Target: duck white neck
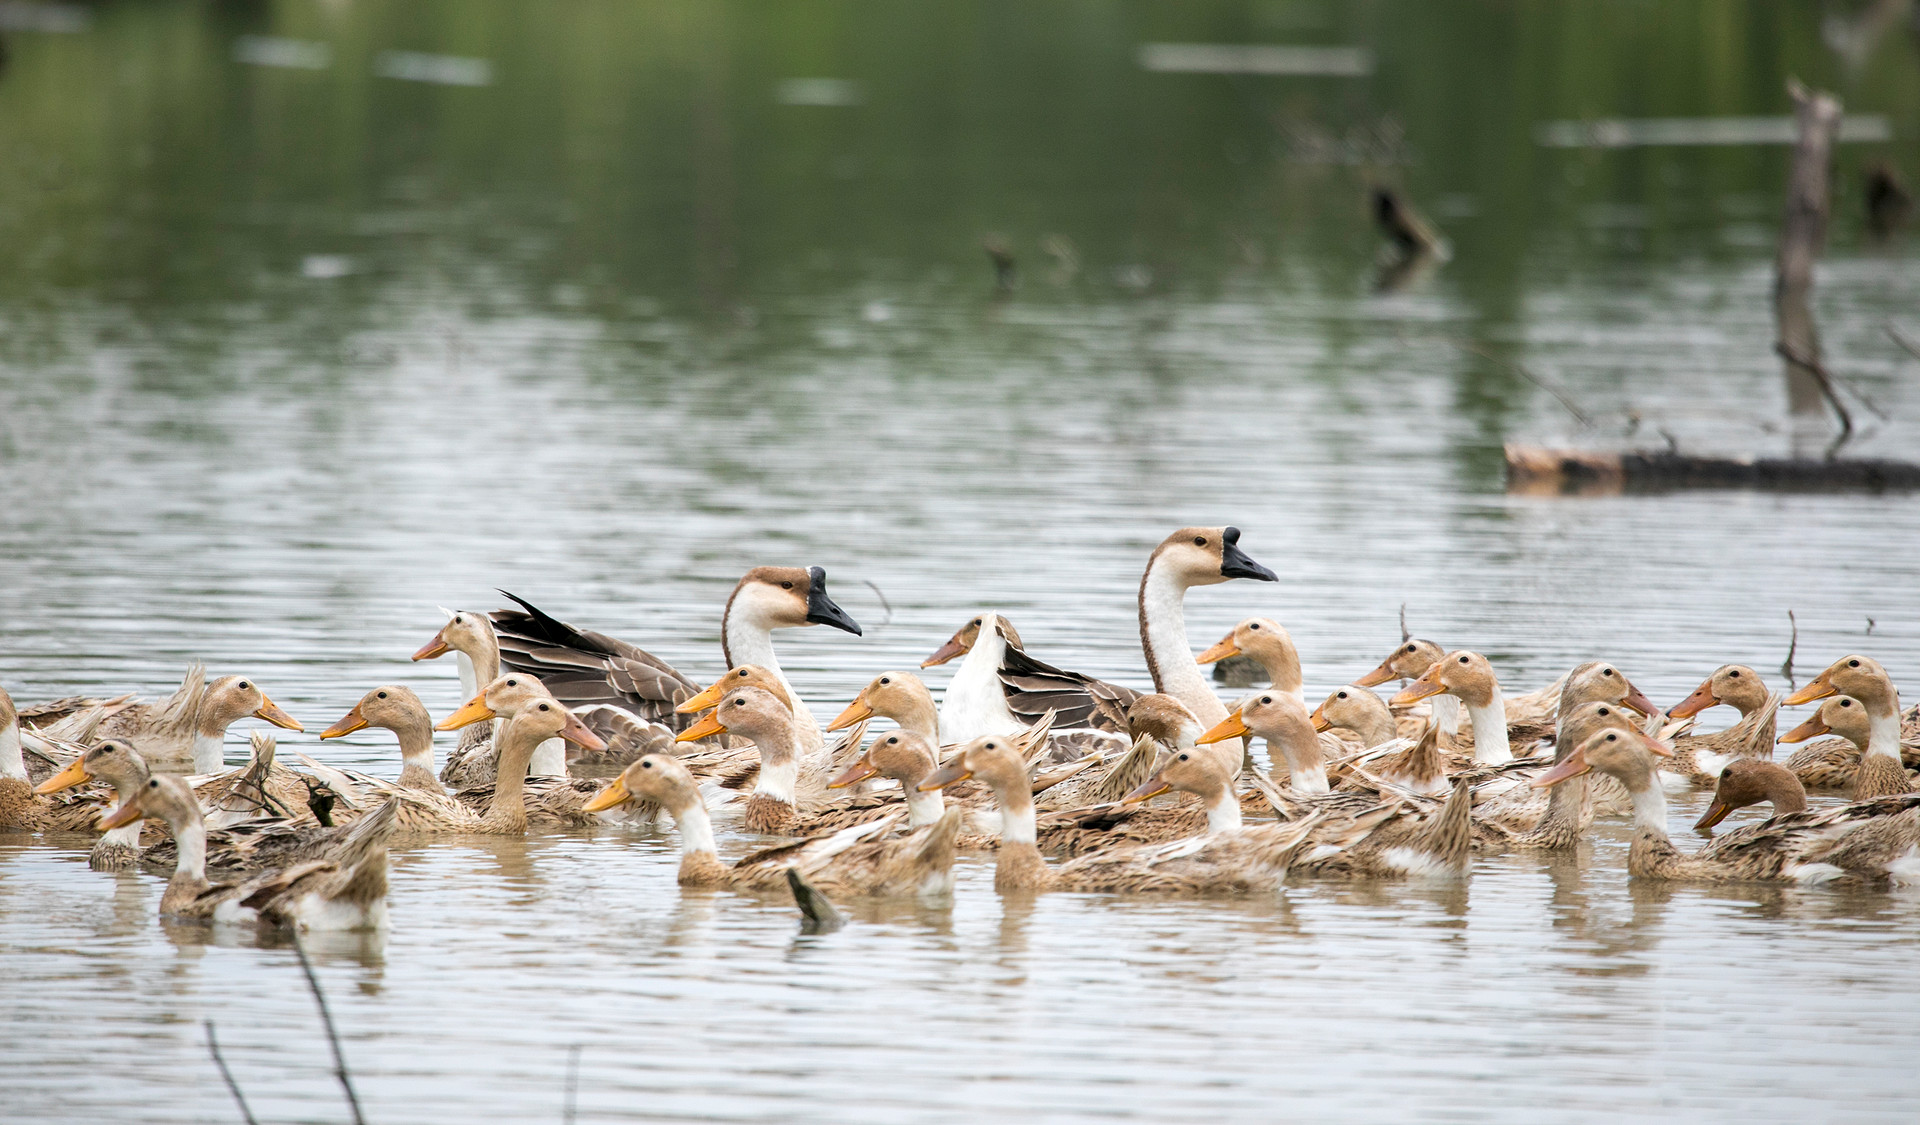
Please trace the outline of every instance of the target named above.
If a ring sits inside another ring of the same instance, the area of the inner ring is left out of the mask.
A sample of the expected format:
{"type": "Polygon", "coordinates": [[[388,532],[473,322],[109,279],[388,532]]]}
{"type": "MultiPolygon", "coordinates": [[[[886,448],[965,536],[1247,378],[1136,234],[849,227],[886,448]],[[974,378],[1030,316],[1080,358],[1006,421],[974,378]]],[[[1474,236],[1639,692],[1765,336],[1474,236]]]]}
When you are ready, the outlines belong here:
{"type": "Polygon", "coordinates": [[[1231,786],[1225,786],[1207,803],[1209,835],[1239,830],[1243,823],[1240,803],[1231,786]]]}
{"type": "Polygon", "coordinates": [[[704,805],[695,801],[672,811],[681,836],[681,848],[683,856],[697,854],[717,855],[717,851],[711,820],[704,805]]]}
{"type": "Polygon", "coordinates": [[[754,739],[760,758],[760,766],[754,792],[756,796],[768,797],[787,804],[795,804],[799,767],[799,763],[794,754],[794,741],[790,734],[771,733],[754,739]]]}
{"type": "Polygon", "coordinates": [[[1003,844],[1035,844],[1037,840],[1036,816],[1030,793],[1023,788],[999,794],[1002,814],[1001,836],[1003,844]]]}
{"type": "Polygon", "coordinates": [[[210,774],[220,772],[224,767],[224,730],[215,732],[197,731],[192,744],[193,771],[197,774],[210,774]]]}
{"type": "Polygon", "coordinates": [[[1869,742],[1862,755],[1879,755],[1891,758],[1896,764],[1902,761],[1901,742],[1901,727],[1897,701],[1883,714],[1869,714],[1869,742]]]}
{"type": "MultiPolygon", "coordinates": [[[[191,879],[197,882],[204,882],[207,850],[207,836],[204,822],[196,817],[185,823],[171,826],[176,840],[177,856],[175,879],[191,879]]],[[[135,828],[136,838],[140,822],[136,821],[130,827],[135,828]]]]}
{"type": "Polygon", "coordinates": [[[974,738],[992,735],[1010,735],[1023,728],[1011,713],[1000,676],[1008,642],[992,619],[984,622],[973,645],[966,654],[944,693],[939,715],[940,740],[949,744],[969,741],[974,738]]]}
{"type": "Polygon", "coordinates": [[[7,724],[4,728],[0,728],[0,777],[24,781],[29,779],[24,763],[18,721],[7,724]]]}
{"type": "Polygon", "coordinates": [[[1662,840],[1667,840],[1667,809],[1664,788],[1651,776],[1639,778],[1628,786],[1633,806],[1634,824],[1638,831],[1656,836],[1662,840]]]}
{"type": "Polygon", "coordinates": [[[944,813],[944,800],[941,791],[921,791],[915,786],[906,786],[906,803],[909,814],[909,827],[918,828],[938,821],[944,813]]]}
{"type": "Polygon", "coordinates": [[[1460,726],[1460,700],[1450,694],[1442,693],[1431,700],[1431,709],[1433,720],[1441,731],[1450,736],[1458,735],[1460,726]]]}
{"type": "Polygon", "coordinates": [[[435,774],[431,724],[424,715],[402,727],[395,728],[402,760],[402,769],[399,783],[404,787],[428,789],[437,792],[445,792],[435,774]]]}
{"type": "Polygon", "coordinates": [[[1268,738],[1269,757],[1284,761],[1288,772],[1288,784],[1293,792],[1304,795],[1329,793],[1330,789],[1326,773],[1324,755],[1320,747],[1318,734],[1308,730],[1289,737],[1268,738]]]}
{"type": "Polygon", "coordinates": [[[1474,742],[1474,762],[1484,765],[1503,765],[1513,760],[1510,749],[1505,708],[1500,688],[1495,684],[1485,705],[1465,704],[1473,724],[1474,742]]]}

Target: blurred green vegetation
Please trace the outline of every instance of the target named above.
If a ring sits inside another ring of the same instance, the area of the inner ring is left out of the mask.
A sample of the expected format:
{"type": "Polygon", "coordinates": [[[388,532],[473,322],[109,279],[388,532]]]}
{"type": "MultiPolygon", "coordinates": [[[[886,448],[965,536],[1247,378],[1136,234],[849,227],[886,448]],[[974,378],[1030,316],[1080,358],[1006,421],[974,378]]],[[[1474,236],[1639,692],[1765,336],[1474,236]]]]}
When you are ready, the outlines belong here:
{"type": "Polygon", "coordinates": [[[559,302],[619,316],[639,306],[726,325],[788,297],[877,286],[983,304],[993,299],[981,239],[998,234],[1019,254],[1025,301],[1109,299],[1141,287],[1203,293],[1241,284],[1359,291],[1376,248],[1362,193],[1372,178],[1402,186],[1444,227],[1457,250],[1445,282],[1487,319],[1509,319],[1532,270],[1604,268],[1611,261],[1680,256],[1765,257],[1773,224],[1786,153],[1780,147],[1557,151],[1536,144],[1535,127],[1552,118],[1785,114],[1787,75],[1840,92],[1852,112],[1891,115],[1896,144],[1842,146],[1835,243],[1859,241],[1861,164],[1891,156],[1912,183],[1920,112],[1920,42],[1909,19],[1895,22],[1855,66],[1822,39],[1868,6],[1728,0],[1531,3],[1490,0],[1201,0],[1031,4],[1012,0],[725,2],[410,0],[259,3],[142,1],[97,4],[82,34],[7,33],[0,92],[0,237],[9,248],[0,299],[18,306],[70,290],[151,312],[211,304],[252,316],[314,300],[294,279],[308,255],[346,255],[356,272],[331,290],[342,314],[363,316],[392,283],[447,286],[482,307],[506,288],[519,305],[559,302]],[[1225,77],[1145,73],[1135,54],[1145,41],[1358,44],[1379,60],[1371,79],[1225,77]],[[377,56],[394,49],[489,59],[494,82],[478,89],[377,78],[377,56]],[[325,42],[332,65],[316,71],[242,65],[233,49],[248,34],[325,42]],[[855,106],[780,105],[779,83],[814,76],[857,83],[855,106]],[[1358,139],[1364,160],[1330,163],[1315,157],[1358,139]]]}

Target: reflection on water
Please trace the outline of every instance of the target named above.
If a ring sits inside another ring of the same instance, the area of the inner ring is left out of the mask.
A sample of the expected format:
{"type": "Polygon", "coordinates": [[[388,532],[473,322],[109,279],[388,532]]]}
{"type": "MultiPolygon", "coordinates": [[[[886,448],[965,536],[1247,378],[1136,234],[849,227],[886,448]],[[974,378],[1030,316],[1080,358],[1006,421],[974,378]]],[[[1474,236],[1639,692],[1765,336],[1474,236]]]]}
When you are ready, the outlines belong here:
{"type": "MultiPolygon", "coordinates": [[[[1257,611],[1293,629],[1314,692],[1371,669],[1399,629],[1486,651],[1507,683],[1530,690],[1579,661],[1605,655],[1664,703],[1736,659],[1776,680],[1795,610],[1800,673],[1856,648],[1920,684],[1913,499],[1701,494],[1546,501],[1500,490],[1502,441],[1671,442],[1697,452],[1779,452],[1789,439],[1768,299],[1783,155],[1775,149],[1548,151],[1534,142],[1541,121],[1781,114],[1790,71],[1913,133],[1915,52],[1898,34],[1827,55],[1815,9],[1723,7],[1756,30],[1730,49],[1697,12],[1593,2],[1514,9],[1451,3],[1122,5],[1093,14],[987,2],[899,13],[828,1],[808,7],[806,35],[753,7],[582,4],[543,14],[475,4],[102,5],[71,35],[10,34],[0,84],[0,450],[10,502],[0,506],[0,681],[22,701],[82,691],[166,691],[190,659],[255,677],[311,730],[379,683],[408,684],[438,713],[458,704],[453,667],[405,659],[441,622],[434,605],[495,606],[495,586],[652,649],[703,682],[720,671],[719,606],[747,565],[820,564],[866,636],[811,629],[781,639],[783,662],[824,719],[880,669],[912,666],[979,607],[1005,611],[1043,659],[1141,685],[1133,596],[1145,554],[1173,525],[1233,522],[1281,582],[1195,590],[1189,631],[1210,638],[1257,611]],[[1363,46],[1377,64],[1366,79],[1177,75],[1139,67],[1143,42],[1363,46]],[[1380,294],[1363,189],[1378,177],[1409,193],[1453,245],[1453,258],[1380,294]],[[381,78],[383,52],[488,63],[485,87],[381,78]],[[242,37],[327,46],[297,68],[236,60],[242,37]],[[1003,239],[1021,283],[998,295],[982,242],[1003,239]],[[1516,371],[1516,364],[1572,396],[1591,428],[1516,371]]],[[[952,904],[846,903],[847,929],[805,938],[784,898],[678,890],[671,832],[453,840],[395,855],[390,935],[310,942],[375,1121],[557,1118],[568,1047],[580,1043],[582,1118],[978,1121],[981,1117],[1270,1120],[1283,1108],[1344,1117],[1873,1116],[1909,1106],[1914,897],[1630,884],[1623,824],[1605,822],[1575,854],[1483,857],[1466,887],[1304,883],[1258,903],[997,897],[986,858],[965,860],[952,904]]],[[[158,879],[90,872],[73,840],[0,839],[0,953],[8,967],[8,1114],[24,1119],[232,1120],[199,1031],[208,1018],[262,1119],[341,1117],[317,1015],[285,941],[155,922],[158,879]]],[[[1884,326],[1920,333],[1920,283],[1905,243],[1866,244],[1855,179],[1862,162],[1901,154],[1854,144],[1840,152],[1833,243],[1813,293],[1825,354],[1885,411],[1856,451],[1911,456],[1920,385],[1884,326]]],[[[282,741],[326,761],[393,774],[392,739],[368,731],[340,742],[282,741]]],[[[1684,797],[1671,817],[1684,848],[1699,799],[1684,797]]]]}

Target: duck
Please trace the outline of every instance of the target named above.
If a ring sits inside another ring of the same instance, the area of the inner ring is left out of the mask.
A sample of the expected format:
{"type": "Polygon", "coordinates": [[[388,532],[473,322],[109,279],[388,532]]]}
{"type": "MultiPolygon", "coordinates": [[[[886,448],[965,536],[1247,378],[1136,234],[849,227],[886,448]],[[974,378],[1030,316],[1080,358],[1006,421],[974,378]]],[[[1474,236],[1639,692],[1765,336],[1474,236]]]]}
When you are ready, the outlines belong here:
{"type": "Polygon", "coordinates": [[[1302,703],[1306,702],[1304,684],[1298,652],[1290,635],[1282,626],[1268,618],[1254,617],[1240,621],[1221,640],[1198,655],[1196,662],[1201,665],[1212,664],[1236,656],[1244,655],[1252,658],[1262,666],[1269,681],[1269,690],[1289,693],[1302,703]]]}
{"type": "Polygon", "coordinates": [[[106,718],[96,730],[97,737],[127,740],[137,747],[155,772],[219,773],[224,765],[223,746],[226,730],[232,723],[246,717],[258,718],[284,730],[303,731],[302,725],[271,700],[250,677],[228,675],[208,682],[200,665],[190,667],[177,691],[164,704],[133,704],[106,718]]]}
{"type": "Polygon", "coordinates": [[[988,734],[1011,737],[1029,728],[1043,713],[1054,712],[1057,738],[1069,753],[1114,742],[1125,748],[1126,712],[1139,693],[1129,688],[1056,667],[1028,654],[1015,627],[998,613],[984,612],[971,619],[920,664],[923,670],[966,656],[944,693],[939,712],[939,739],[953,746],[988,734]]]}
{"type": "Polygon", "coordinates": [[[1267,741],[1273,784],[1298,796],[1324,795],[1330,791],[1322,745],[1306,707],[1289,692],[1271,690],[1255,695],[1197,738],[1198,745],[1210,746],[1255,735],[1267,741]]]}
{"type": "MultiPolygon", "coordinates": [[[[1417,679],[1448,654],[1448,650],[1429,639],[1408,638],[1374,669],[1354,682],[1358,686],[1372,688],[1394,679],[1417,679]]],[[[1556,719],[1558,702],[1566,680],[1564,676],[1535,691],[1502,699],[1509,726],[1550,726],[1556,719]]],[[[1459,702],[1445,695],[1431,696],[1433,720],[1440,724],[1450,749],[1460,748],[1474,737],[1471,728],[1462,729],[1459,722],[1459,702]]],[[[1407,706],[1395,703],[1395,709],[1407,706]]]]}
{"type": "Polygon", "coordinates": [[[769,890],[784,886],[789,868],[797,869],[811,885],[829,896],[939,895],[951,892],[953,863],[962,817],[958,809],[945,811],[937,820],[901,836],[888,836],[899,814],[757,852],[729,866],[718,858],[711,821],[695,778],[678,759],[653,753],[630,765],[587,804],[589,811],[607,810],[636,799],[665,807],[679,828],[682,854],[677,880],[684,886],[769,890]]]}
{"type": "Polygon", "coordinates": [[[425,705],[412,690],[400,685],[384,685],[368,691],[348,713],[320,733],[320,740],[336,739],[369,727],[390,730],[397,736],[403,766],[396,782],[400,787],[443,796],[448,792],[435,772],[433,739],[434,722],[425,705]]]}
{"type": "MultiPolygon", "coordinates": [[[[1206,726],[1218,725],[1229,713],[1202,672],[1187,639],[1183,599],[1190,588],[1241,579],[1277,581],[1275,573],[1252,560],[1239,546],[1240,528],[1227,526],[1182,528],[1166,537],[1152,552],[1142,576],[1137,597],[1141,642],[1155,691],[1176,697],[1206,726]]],[[[1220,745],[1229,754],[1244,753],[1242,742],[1235,740],[1220,745]]]]}
{"type": "Polygon", "coordinates": [[[334,931],[384,928],[387,923],[388,842],[395,823],[395,806],[388,804],[356,821],[324,858],[261,872],[238,884],[211,884],[206,876],[207,831],[197,799],[185,778],[154,774],[126,802],[103,819],[100,826],[110,830],[137,823],[145,816],[165,821],[176,841],[176,868],[160,900],[160,913],[166,917],[227,923],[251,921],[270,927],[334,931]]]}
{"type": "Polygon", "coordinates": [[[1596,732],[1533,784],[1544,788],[1596,770],[1619,779],[1633,797],[1634,830],[1627,868],[1631,878],[1717,882],[1765,882],[1809,885],[1828,884],[1842,879],[1906,885],[1920,880],[1920,862],[1914,858],[1920,841],[1920,794],[1895,795],[1824,810],[1783,815],[1721,835],[1693,855],[1674,847],[1666,831],[1666,794],[1657,777],[1658,765],[1671,751],[1643,732],[1611,730],[1596,732]]]}
{"type": "Polygon", "coordinates": [[[1480,654],[1464,650],[1456,650],[1435,661],[1408,686],[1389,700],[1392,706],[1404,707],[1441,694],[1457,697],[1465,706],[1474,725],[1473,763],[1483,766],[1502,766],[1512,761],[1506,711],[1497,679],[1487,658],[1480,654]]]}
{"type": "Polygon", "coordinates": [[[743,825],[747,831],[766,834],[788,834],[800,823],[803,800],[811,812],[818,807],[824,786],[823,762],[818,755],[803,763],[798,748],[801,725],[794,711],[778,696],[768,689],[750,685],[729,688],[713,709],[677,736],[677,741],[693,741],[731,733],[753,741],[760,760],[754,789],[743,808],[743,825]]]}
{"type": "Polygon", "coordinates": [[[1677,734],[1668,740],[1675,756],[1663,766],[1663,774],[1675,775],[1695,785],[1715,785],[1723,767],[1736,757],[1771,758],[1775,737],[1775,719],[1781,698],[1768,690],[1758,673],[1746,665],[1728,664],[1717,669],[1667,715],[1670,719],[1687,720],[1721,703],[1737,708],[1742,718],[1726,730],[1703,735],[1677,734]]]}
{"type": "Polygon", "coordinates": [[[907,811],[907,828],[916,829],[936,823],[947,811],[940,791],[926,792],[918,789],[918,783],[937,768],[937,746],[925,733],[903,726],[875,738],[854,761],[827,783],[828,790],[846,789],[875,778],[896,782],[907,811]]]}
{"type": "Polygon", "coordinates": [[[48,813],[45,802],[36,797],[23,754],[19,712],[11,697],[4,689],[0,689],[0,831],[18,830],[37,831],[45,825],[48,813]]]}
{"type": "MultiPolygon", "coordinates": [[[[1498,826],[1504,845],[1523,850],[1562,850],[1575,847],[1601,804],[1614,805],[1611,795],[1596,797],[1594,779],[1586,774],[1547,789],[1544,806],[1537,799],[1539,792],[1530,782],[1551,769],[1551,764],[1545,769],[1535,769],[1521,779],[1529,783],[1519,787],[1506,786],[1501,801],[1490,800],[1482,813],[1482,822],[1498,826]]],[[[1580,704],[1565,703],[1559,708],[1553,765],[1557,764],[1598,730],[1639,731],[1636,715],[1617,701],[1591,700],[1580,704]]],[[[1611,787],[1620,788],[1612,778],[1604,777],[1611,787]]],[[[1623,802],[1630,808],[1630,796],[1623,802]]]]}
{"type": "Polygon", "coordinates": [[[1348,732],[1361,749],[1373,749],[1397,738],[1397,729],[1391,710],[1378,695],[1357,684],[1334,689],[1310,714],[1309,719],[1316,732],[1348,732]]]}
{"type": "Polygon", "coordinates": [[[874,677],[825,728],[829,733],[843,730],[875,717],[891,720],[902,730],[910,731],[937,745],[941,734],[939,714],[931,692],[917,674],[905,671],[889,671],[874,677]]]}
{"type": "MultiPolygon", "coordinates": [[[[1049,866],[1036,841],[1036,816],[1028,786],[1026,764],[1011,741],[1001,736],[983,736],[962,745],[941,768],[920,782],[920,789],[930,791],[977,779],[992,791],[1001,810],[1001,836],[996,858],[994,887],[1002,894],[1057,890],[1184,894],[1273,892],[1280,886],[1295,855],[1318,820],[1238,828],[1173,841],[1108,848],[1049,866]]],[[[1163,785],[1229,785],[1234,758],[1189,750],[1170,778],[1163,772],[1127,797],[1136,803],[1147,799],[1163,785]]]]}
{"type": "Polygon", "coordinates": [[[605,744],[561,703],[535,687],[538,678],[524,673],[508,673],[436,726],[435,730],[448,730],[497,717],[507,720],[499,737],[499,767],[493,785],[462,790],[454,796],[463,804],[485,812],[470,831],[487,834],[523,835],[531,824],[592,825],[603,820],[584,807],[601,788],[596,782],[567,778],[527,778],[526,762],[543,740],[559,737],[589,749],[603,749],[605,744]]]}
{"type": "MultiPolygon", "coordinates": [[[[455,655],[462,699],[471,698],[501,675],[501,650],[497,633],[487,613],[440,607],[449,620],[432,638],[412,654],[412,661],[436,659],[451,652],[455,655]]],[[[490,744],[502,722],[498,720],[486,725],[474,724],[464,728],[442,780],[466,785],[491,783],[494,754],[490,744]]],[[[564,741],[555,739],[537,749],[528,767],[531,776],[563,776],[567,773],[564,741]]]]}
{"type": "Polygon", "coordinates": [[[1806,792],[1798,778],[1783,766],[1751,757],[1738,757],[1727,763],[1719,775],[1710,805],[1694,825],[1695,832],[1711,836],[1713,829],[1735,810],[1764,802],[1770,803],[1773,816],[1804,812],[1807,807],[1806,792]]]}
{"type": "MultiPolygon", "coordinates": [[[[1787,744],[1808,743],[1790,755],[1785,765],[1806,788],[1844,789],[1852,786],[1865,748],[1871,740],[1871,724],[1863,705],[1852,697],[1841,695],[1824,698],[1815,714],[1780,738],[1787,744]],[[1839,736],[1814,742],[1806,741],[1827,734],[1839,736]]],[[[1900,743],[1903,765],[1909,769],[1920,762],[1920,746],[1912,739],[1904,737],[1900,743]]]]}
{"type": "MultiPolygon", "coordinates": [[[[48,819],[50,828],[79,831],[93,829],[104,813],[124,805],[152,775],[143,757],[125,740],[103,739],[34,789],[37,794],[49,796],[95,782],[104,783],[108,792],[93,790],[78,794],[54,807],[48,819]]],[[[141,822],[137,822],[107,832],[94,843],[89,855],[89,868],[98,871],[120,871],[134,868],[140,853],[141,822]]]]}
{"type": "Polygon", "coordinates": [[[1884,668],[1870,657],[1854,654],[1837,660],[1803,688],[1798,689],[1784,701],[1787,705],[1798,706],[1835,695],[1848,695],[1859,702],[1869,723],[1869,737],[1855,773],[1853,793],[1856,802],[1911,792],[1913,787],[1902,762],[1900,713],[1897,691],[1884,668]]]}

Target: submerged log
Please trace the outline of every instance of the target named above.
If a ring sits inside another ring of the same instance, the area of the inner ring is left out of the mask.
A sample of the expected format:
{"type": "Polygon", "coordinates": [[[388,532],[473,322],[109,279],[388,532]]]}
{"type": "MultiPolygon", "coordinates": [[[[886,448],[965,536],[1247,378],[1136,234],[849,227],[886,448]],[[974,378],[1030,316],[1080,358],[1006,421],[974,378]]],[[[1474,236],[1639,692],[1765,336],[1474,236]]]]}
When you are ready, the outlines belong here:
{"type": "Polygon", "coordinates": [[[1612,452],[1565,450],[1510,444],[1505,448],[1508,491],[1537,495],[1596,495],[1704,489],[1747,489],[1777,491],[1901,491],[1920,488],[1920,464],[1883,459],[1721,458],[1693,456],[1670,451],[1634,451],[1612,452]]]}

